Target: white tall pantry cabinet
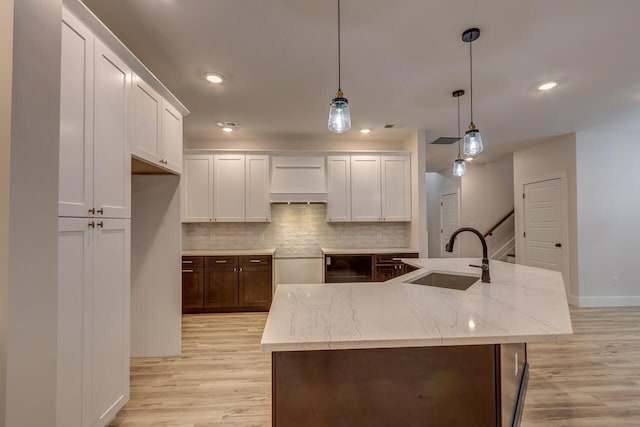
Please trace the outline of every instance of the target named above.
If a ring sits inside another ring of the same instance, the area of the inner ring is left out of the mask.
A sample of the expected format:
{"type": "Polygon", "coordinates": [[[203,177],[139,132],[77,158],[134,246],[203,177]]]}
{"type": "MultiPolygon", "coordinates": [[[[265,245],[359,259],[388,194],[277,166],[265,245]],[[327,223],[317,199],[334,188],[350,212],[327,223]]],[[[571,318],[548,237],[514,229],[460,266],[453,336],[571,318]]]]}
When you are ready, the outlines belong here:
{"type": "Polygon", "coordinates": [[[130,194],[131,180],[128,120],[131,71],[118,57],[67,10],[63,10],[61,80],[61,127],[59,223],[58,364],[58,427],[103,426],[109,423],[129,399],[130,245],[130,194]]]}

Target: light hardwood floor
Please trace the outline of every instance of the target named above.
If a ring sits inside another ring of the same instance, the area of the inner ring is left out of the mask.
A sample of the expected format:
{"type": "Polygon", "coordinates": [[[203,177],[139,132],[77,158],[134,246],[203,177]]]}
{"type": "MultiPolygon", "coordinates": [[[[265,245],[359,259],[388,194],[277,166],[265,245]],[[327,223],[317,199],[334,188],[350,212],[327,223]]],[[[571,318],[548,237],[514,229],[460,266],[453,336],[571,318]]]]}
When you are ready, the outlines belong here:
{"type": "MultiPolygon", "coordinates": [[[[269,426],[271,422],[271,371],[270,354],[260,352],[259,342],[267,314],[258,313],[220,314],[188,315],[183,316],[183,353],[182,357],[131,359],[131,399],[110,427],[147,426],[201,427],[210,426],[269,426]]],[[[640,426],[640,308],[608,308],[604,309],[571,309],[574,335],[570,340],[556,343],[532,344],[528,346],[530,376],[522,427],[585,427],[640,426]]]]}

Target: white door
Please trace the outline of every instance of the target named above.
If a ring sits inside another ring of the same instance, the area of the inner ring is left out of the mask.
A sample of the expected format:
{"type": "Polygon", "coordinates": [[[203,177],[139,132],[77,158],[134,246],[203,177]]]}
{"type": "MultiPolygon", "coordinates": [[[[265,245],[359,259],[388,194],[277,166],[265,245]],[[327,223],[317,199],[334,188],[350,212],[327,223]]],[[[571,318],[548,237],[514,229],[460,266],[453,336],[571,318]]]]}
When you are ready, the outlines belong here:
{"type": "Polygon", "coordinates": [[[562,192],[560,179],[556,178],[524,185],[524,240],[525,252],[524,256],[525,264],[559,271],[563,270],[562,261],[563,257],[562,238],[563,234],[562,225],[562,192]]]}
{"type": "Polygon", "coordinates": [[[214,221],[221,222],[243,222],[245,219],[245,155],[225,154],[223,155],[214,155],[214,221]]]}
{"type": "Polygon", "coordinates": [[[60,130],[59,185],[59,216],[67,216],[84,217],[89,215],[93,205],[93,74],[94,40],[93,33],[64,8],[62,27],[61,62],[60,130]]]}
{"type": "Polygon", "coordinates": [[[165,167],[179,174],[182,174],[183,154],[183,119],[181,114],[167,102],[163,100],[162,105],[162,131],[161,135],[162,139],[162,159],[165,167]]]}
{"type": "Polygon", "coordinates": [[[459,227],[459,218],[458,193],[455,192],[441,195],[441,208],[440,212],[441,224],[441,238],[440,245],[442,257],[459,257],[459,252],[460,242],[454,245],[454,251],[450,253],[445,250],[445,247],[454,231],[459,227]]]}
{"type": "Polygon", "coordinates": [[[58,350],[57,371],[57,427],[80,427],[90,425],[91,389],[90,361],[91,339],[91,313],[87,308],[91,306],[92,254],[93,229],[89,224],[95,225],[95,218],[60,218],[58,240],[58,329],[57,346],[58,350]]]}
{"type": "Polygon", "coordinates": [[[93,286],[91,310],[92,320],[91,372],[92,376],[92,425],[104,426],[113,419],[129,398],[130,318],[130,219],[102,219],[96,218],[95,241],[93,255],[93,286]]]}
{"type": "Polygon", "coordinates": [[[351,221],[351,191],[350,156],[327,156],[327,221],[332,222],[342,222],[351,221]]]}
{"type": "Polygon", "coordinates": [[[95,44],[94,133],[94,203],[99,216],[115,218],[130,218],[130,209],[131,157],[128,130],[128,109],[131,73],[128,67],[97,38],[95,44]]]}
{"type": "Polygon", "coordinates": [[[160,164],[161,157],[160,148],[161,141],[160,136],[161,105],[162,99],[159,94],[148,85],[138,76],[133,76],[132,95],[131,128],[132,128],[131,145],[131,153],[137,157],[154,164],[160,164]]]}
{"type": "Polygon", "coordinates": [[[182,222],[208,222],[213,220],[213,155],[184,155],[184,172],[181,178],[182,190],[182,222]]]}
{"type": "Polygon", "coordinates": [[[271,213],[269,183],[269,155],[246,155],[246,201],[245,199],[246,213],[245,220],[248,222],[269,222],[271,219],[271,213]]]}
{"type": "Polygon", "coordinates": [[[357,156],[351,156],[351,191],[352,201],[351,205],[352,221],[381,221],[381,181],[380,156],[360,155],[357,156]]]}
{"type": "Polygon", "coordinates": [[[405,156],[381,156],[381,181],[382,217],[384,221],[411,221],[411,193],[410,170],[410,158],[405,156]]]}

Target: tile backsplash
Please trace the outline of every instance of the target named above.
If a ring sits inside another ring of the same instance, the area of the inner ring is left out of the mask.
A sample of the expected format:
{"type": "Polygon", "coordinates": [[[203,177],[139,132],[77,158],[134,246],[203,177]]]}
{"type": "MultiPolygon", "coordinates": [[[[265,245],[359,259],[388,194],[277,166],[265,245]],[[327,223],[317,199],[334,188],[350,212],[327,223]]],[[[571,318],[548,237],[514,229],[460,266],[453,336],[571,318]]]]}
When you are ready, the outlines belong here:
{"type": "Polygon", "coordinates": [[[256,249],[276,248],[276,257],[281,258],[321,257],[320,247],[353,249],[362,248],[383,248],[406,247],[408,243],[408,222],[382,222],[360,223],[353,222],[337,223],[326,222],[326,204],[272,204],[272,221],[268,223],[186,223],[182,225],[183,250],[256,249]]]}

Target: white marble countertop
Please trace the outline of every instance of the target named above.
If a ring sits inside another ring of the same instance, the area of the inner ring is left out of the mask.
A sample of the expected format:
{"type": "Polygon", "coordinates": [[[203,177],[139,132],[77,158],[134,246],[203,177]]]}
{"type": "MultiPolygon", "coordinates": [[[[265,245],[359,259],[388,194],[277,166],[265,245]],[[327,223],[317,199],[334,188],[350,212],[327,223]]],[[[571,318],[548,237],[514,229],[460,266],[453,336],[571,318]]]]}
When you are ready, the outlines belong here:
{"type": "Polygon", "coordinates": [[[561,274],[554,271],[491,260],[490,266],[492,283],[488,284],[478,281],[465,291],[409,284],[405,282],[433,271],[469,273],[479,276],[478,268],[468,267],[470,263],[479,264],[479,259],[406,259],[421,269],[383,283],[278,285],[261,341],[262,351],[284,351],[460,345],[551,341],[567,337],[573,333],[565,290],[561,274]]]}
{"type": "Polygon", "coordinates": [[[354,249],[326,248],[321,248],[322,252],[326,255],[339,254],[383,254],[406,253],[418,253],[419,251],[413,248],[358,248],[354,249]]]}
{"type": "Polygon", "coordinates": [[[268,249],[258,249],[236,250],[191,250],[183,251],[182,254],[184,256],[225,256],[248,255],[274,255],[275,251],[275,248],[268,249]]]}

